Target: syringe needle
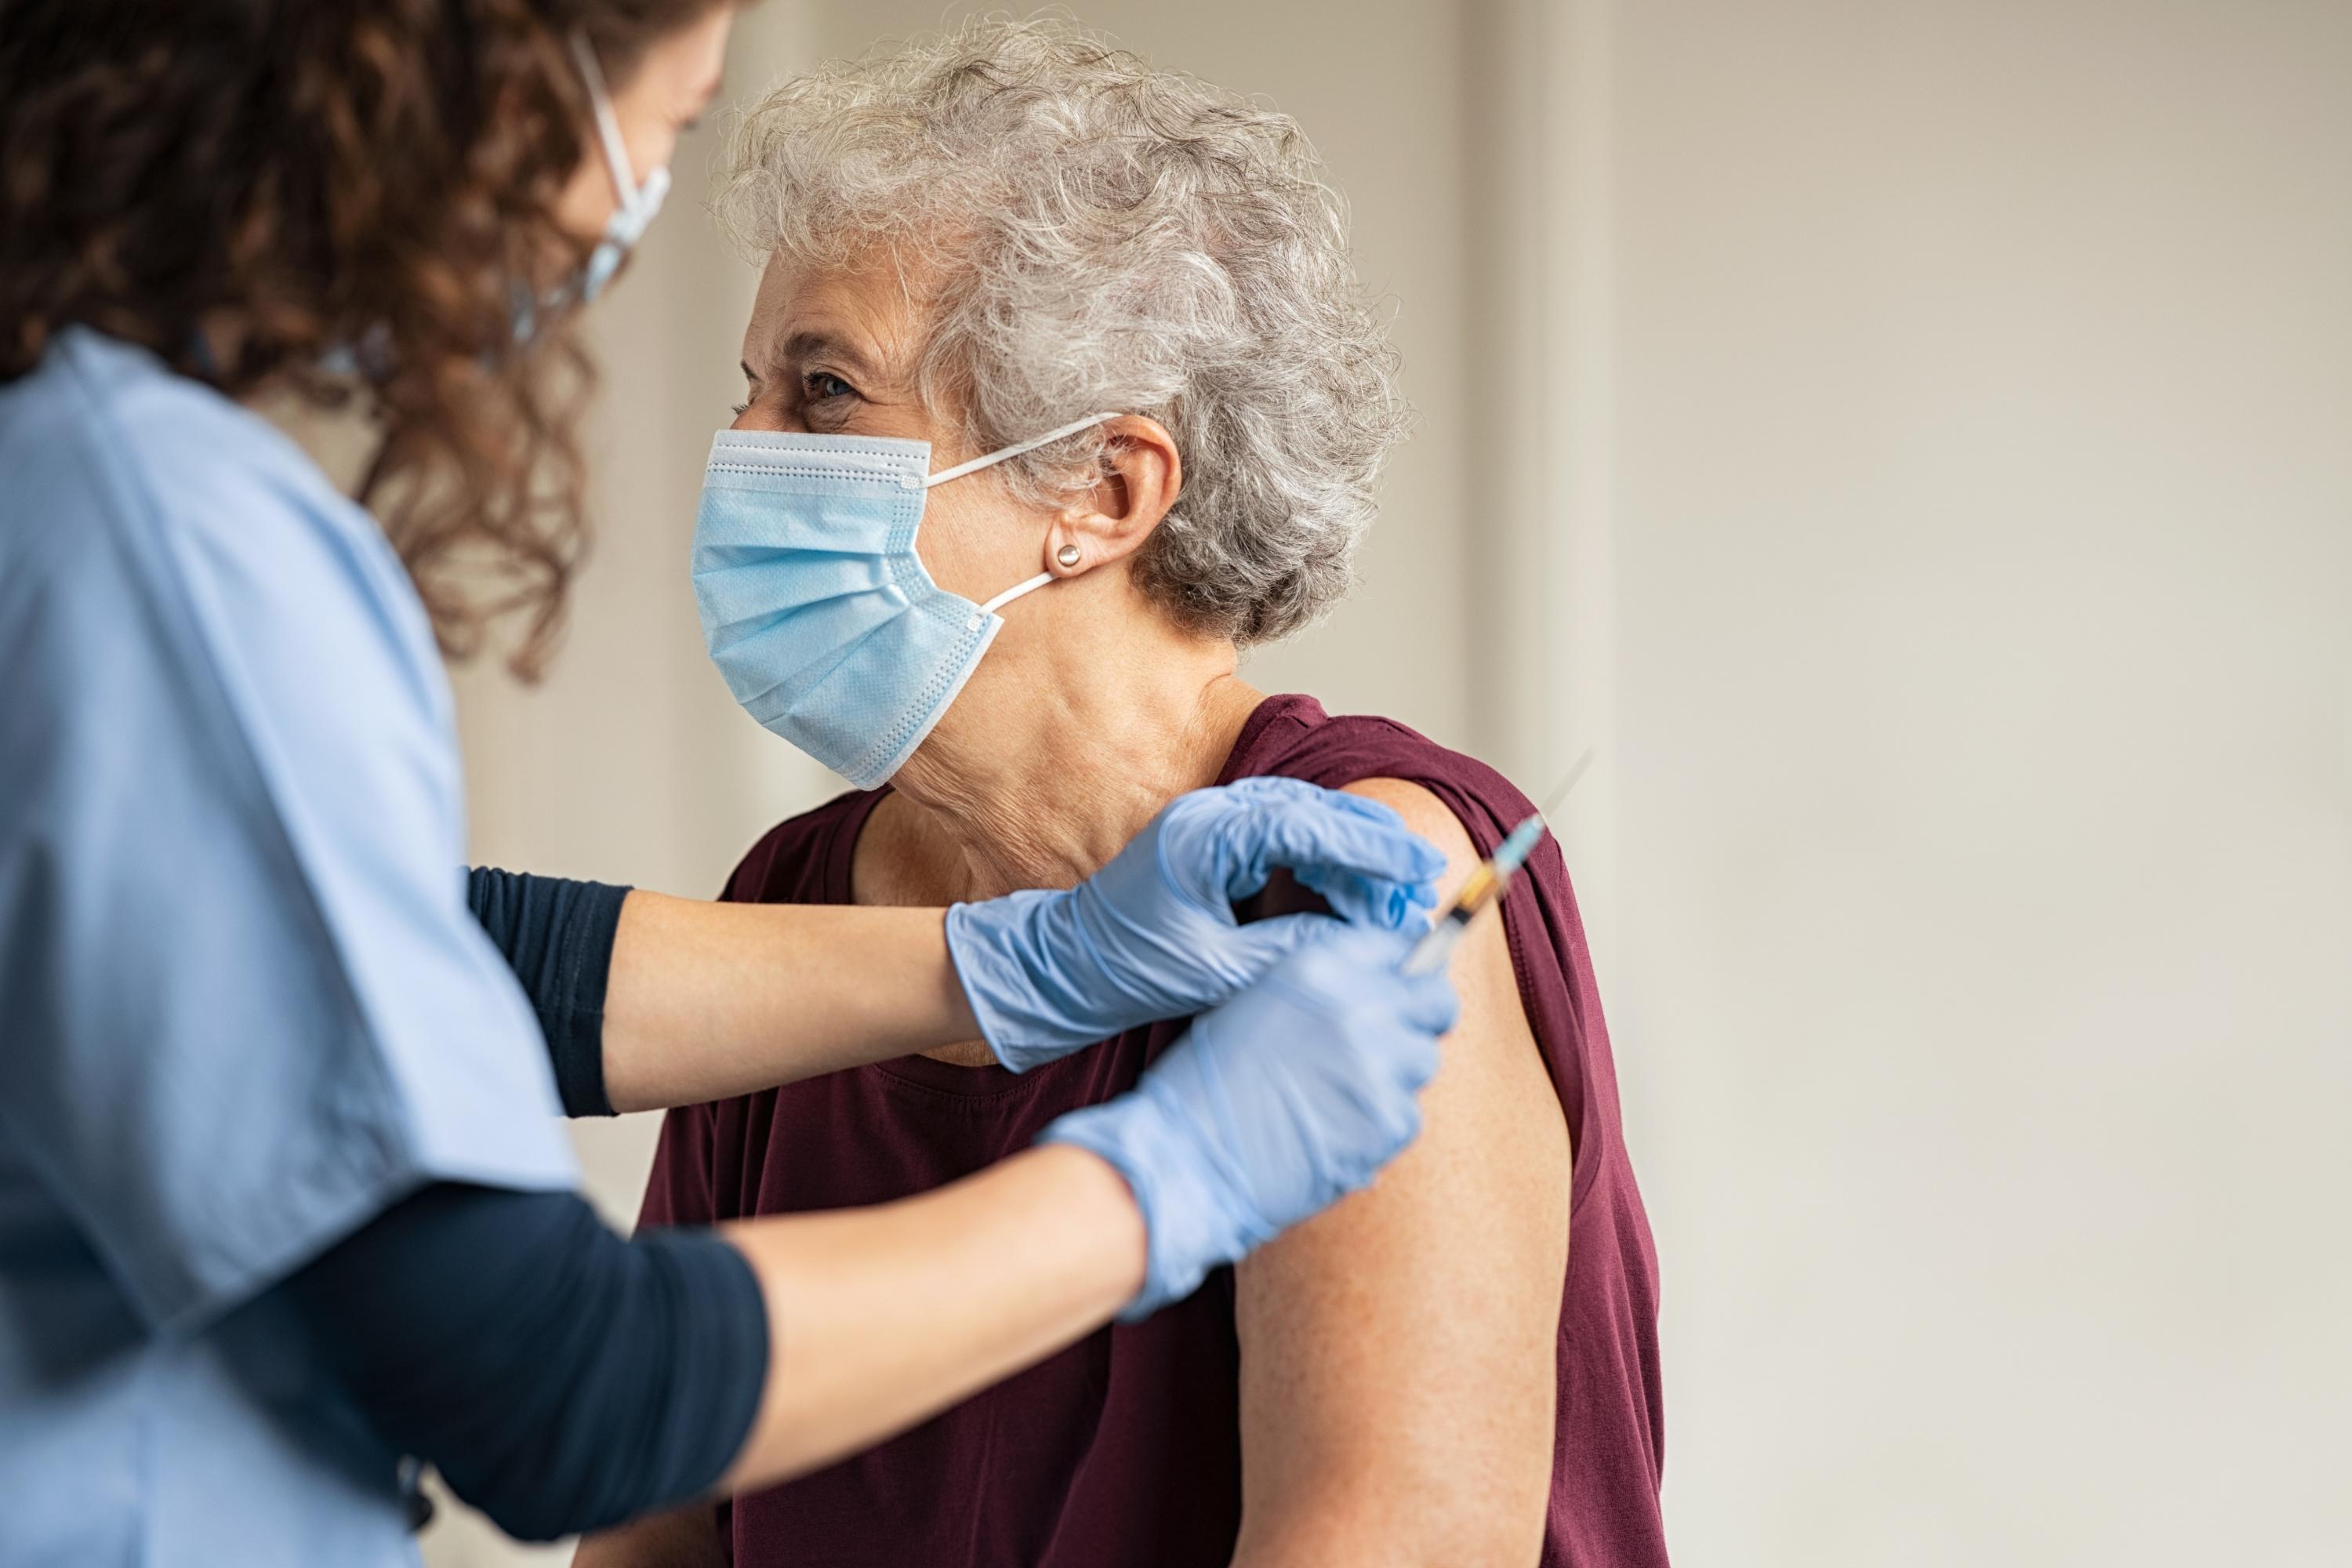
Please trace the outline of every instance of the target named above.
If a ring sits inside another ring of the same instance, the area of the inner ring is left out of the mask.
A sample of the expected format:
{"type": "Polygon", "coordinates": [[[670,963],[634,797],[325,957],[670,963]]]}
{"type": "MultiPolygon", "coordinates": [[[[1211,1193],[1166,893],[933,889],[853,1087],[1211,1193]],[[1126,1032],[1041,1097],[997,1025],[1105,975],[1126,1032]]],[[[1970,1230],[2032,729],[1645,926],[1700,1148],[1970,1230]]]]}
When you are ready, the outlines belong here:
{"type": "Polygon", "coordinates": [[[1562,804],[1579,782],[1593,760],[1596,752],[1589,746],[1577,759],[1565,775],[1550,793],[1538,810],[1538,815],[1547,817],[1562,804]]]}

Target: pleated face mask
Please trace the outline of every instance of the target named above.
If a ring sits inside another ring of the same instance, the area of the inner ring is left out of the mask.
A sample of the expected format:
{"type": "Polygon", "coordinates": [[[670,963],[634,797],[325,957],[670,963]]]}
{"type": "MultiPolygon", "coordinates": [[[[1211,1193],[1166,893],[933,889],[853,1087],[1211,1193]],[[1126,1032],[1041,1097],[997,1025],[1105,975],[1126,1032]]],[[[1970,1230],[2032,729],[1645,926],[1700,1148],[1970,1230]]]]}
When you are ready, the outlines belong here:
{"type": "Polygon", "coordinates": [[[1054,580],[1043,573],[980,605],[936,585],[916,551],[927,490],[1118,416],[1103,412],[933,475],[929,442],[883,437],[720,431],[709,458],[691,555],[691,571],[707,647],[738,700],[759,722],[863,789],[875,788],[897,772],[943,716],[1003,624],[998,610],[1054,580]]]}

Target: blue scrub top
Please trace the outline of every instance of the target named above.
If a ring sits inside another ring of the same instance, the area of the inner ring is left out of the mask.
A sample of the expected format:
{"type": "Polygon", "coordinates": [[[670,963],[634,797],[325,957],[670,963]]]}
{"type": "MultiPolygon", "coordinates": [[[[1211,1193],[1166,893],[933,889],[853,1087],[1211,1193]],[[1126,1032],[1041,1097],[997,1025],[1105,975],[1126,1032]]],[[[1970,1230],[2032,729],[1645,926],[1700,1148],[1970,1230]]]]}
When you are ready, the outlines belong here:
{"type": "Polygon", "coordinates": [[[390,1454],[322,1378],[267,1289],[407,1192],[436,1178],[534,1189],[575,1184],[541,1039],[517,982],[467,912],[461,791],[450,697],[423,608],[377,526],[269,424],[139,351],[79,329],[59,337],[37,373],[0,387],[0,1566],[308,1568],[415,1562],[390,1454]]]}

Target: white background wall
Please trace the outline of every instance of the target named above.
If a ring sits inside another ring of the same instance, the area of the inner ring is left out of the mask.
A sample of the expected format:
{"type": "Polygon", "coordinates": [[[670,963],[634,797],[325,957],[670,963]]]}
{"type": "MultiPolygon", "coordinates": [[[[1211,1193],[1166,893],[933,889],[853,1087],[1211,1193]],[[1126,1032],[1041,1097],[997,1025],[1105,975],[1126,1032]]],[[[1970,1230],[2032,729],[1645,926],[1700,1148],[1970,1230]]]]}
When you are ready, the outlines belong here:
{"type": "MultiPolygon", "coordinates": [[[[1116,1],[1080,13],[1164,62],[1268,96],[1303,118],[1356,203],[1363,274],[1393,300],[1422,431],[1397,463],[1360,594],[1330,626],[1256,661],[1259,683],[1397,715],[1541,784],[1584,743],[1602,753],[1566,826],[1611,1006],[1633,1145],[1664,1260],[1669,1527],[1685,1563],[2342,1563],[2351,1539],[2352,1223],[2352,6],[2342,0],[1382,0],[1116,1]]],[[[760,829],[832,786],[735,711],[701,655],[682,566],[704,447],[725,413],[751,279],[682,200],[604,316],[604,543],[555,679],[528,696],[481,672],[461,681],[481,858],[706,892],[760,829]]],[[[732,89],[939,18],[935,4],[772,1],[747,19],[732,89]]],[[[625,1121],[582,1135],[599,1194],[631,1213],[652,1129],[625,1121]]],[[[460,1523],[428,1543],[442,1568],[508,1559],[460,1523]]]]}

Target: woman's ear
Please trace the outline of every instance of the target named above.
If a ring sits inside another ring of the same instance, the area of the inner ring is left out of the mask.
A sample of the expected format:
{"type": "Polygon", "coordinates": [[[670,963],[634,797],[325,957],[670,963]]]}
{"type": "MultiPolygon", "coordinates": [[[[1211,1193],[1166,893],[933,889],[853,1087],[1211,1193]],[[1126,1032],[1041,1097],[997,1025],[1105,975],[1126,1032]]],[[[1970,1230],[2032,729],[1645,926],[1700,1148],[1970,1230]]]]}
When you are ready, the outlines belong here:
{"type": "Polygon", "coordinates": [[[1141,547],[1176,502],[1182,484],[1181,459],[1171,435],[1156,420],[1142,416],[1123,416],[1102,426],[1106,439],[1103,474],[1094,489],[1065,509],[1046,538],[1045,570],[1058,577],[1076,576],[1102,565],[1128,558],[1141,547]]]}

